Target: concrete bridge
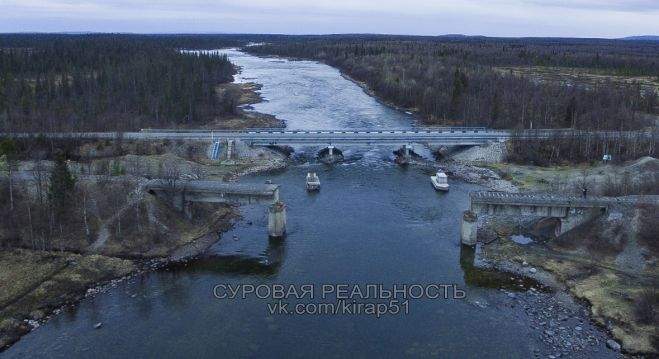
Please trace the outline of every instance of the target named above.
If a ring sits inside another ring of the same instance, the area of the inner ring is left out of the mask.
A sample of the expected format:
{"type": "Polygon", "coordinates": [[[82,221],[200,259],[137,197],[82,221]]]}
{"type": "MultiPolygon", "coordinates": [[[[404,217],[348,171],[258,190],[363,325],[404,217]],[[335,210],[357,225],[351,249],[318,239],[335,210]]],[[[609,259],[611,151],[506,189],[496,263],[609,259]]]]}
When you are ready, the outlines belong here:
{"type": "Polygon", "coordinates": [[[145,190],[171,202],[176,209],[183,212],[191,219],[192,215],[190,204],[194,202],[217,203],[255,204],[263,204],[268,205],[268,232],[271,237],[280,237],[284,235],[286,224],[286,213],[285,206],[280,199],[280,186],[273,184],[240,184],[215,181],[190,181],[178,180],[159,179],[151,181],[144,186],[145,190]]]}
{"type": "MultiPolygon", "coordinates": [[[[252,145],[371,145],[402,145],[410,143],[453,145],[481,145],[491,141],[506,141],[510,136],[509,131],[491,130],[483,128],[446,128],[444,129],[381,129],[323,130],[254,130],[223,132],[215,132],[211,134],[217,138],[237,140],[252,145]]],[[[196,134],[192,132],[187,135],[196,134]]]]}
{"type": "MultiPolygon", "coordinates": [[[[542,194],[505,193],[501,192],[472,192],[470,196],[471,205],[469,210],[464,213],[463,218],[461,235],[463,244],[472,245],[476,243],[478,222],[479,217],[502,217],[515,219],[516,221],[551,218],[560,220],[554,235],[559,236],[594,218],[607,212],[611,205],[628,204],[635,204],[644,199],[633,197],[584,197],[542,194]]],[[[652,197],[649,201],[655,201],[652,197]]]]}
{"type": "MultiPolygon", "coordinates": [[[[418,128],[397,129],[393,128],[292,130],[288,129],[251,129],[232,131],[218,131],[203,129],[143,129],[138,132],[107,132],[22,133],[1,134],[2,136],[27,137],[40,135],[50,138],[111,139],[121,138],[129,140],[163,140],[202,141],[213,142],[209,151],[209,158],[218,159],[220,150],[220,141],[226,141],[228,154],[232,153],[233,146],[237,141],[250,145],[305,145],[326,147],[331,155],[333,150],[341,146],[357,145],[378,146],[398,146],[403,156],[408,156],[414,144],[425,145],[470,146],[484,145],[490,142],[502,142],[514,138],[519,139],[538,140],[554,138],[576,138],[587,135],[595,135],[604,139],[654,137],[657,131],[582,131],[571,129],[548,129],[513,131],[490,129],[482,127],[422,127],[418,128]]],[[[233,159],[230,155],[227,159],[233,159]]]]}
{"type": "Polygon", "coordinates": [[[511,138],[526,139],[543,139],[560,137],[577,137],[583,135],[594,135],[607,138],[639,138],[639,136],[652,137],[656,135],[655,131],[582,131],[570,129],[547,129],[515,131],[491,129],[480,127],[437,127],[433,128],[421,128],[399,129],[388,128],[364,129],[341,129],[331,130],[325,129],[309,130],[271,129],[251,129],[232,131],[217,131],[205,129],[143,129],[138,132],[55,132],[33,133],[0,133],[0,137],[6,136],[21,138],[43,136],[48,138],[111,139],[121,138],[131,140],[163,140],[214,141],[220,139],[228,139],[241,141],[251,145],[335,145],[340,144],[355,145],[401,145],[409,143],[448,145],[479,145],[493,141],[505,141],[511,138]]]}

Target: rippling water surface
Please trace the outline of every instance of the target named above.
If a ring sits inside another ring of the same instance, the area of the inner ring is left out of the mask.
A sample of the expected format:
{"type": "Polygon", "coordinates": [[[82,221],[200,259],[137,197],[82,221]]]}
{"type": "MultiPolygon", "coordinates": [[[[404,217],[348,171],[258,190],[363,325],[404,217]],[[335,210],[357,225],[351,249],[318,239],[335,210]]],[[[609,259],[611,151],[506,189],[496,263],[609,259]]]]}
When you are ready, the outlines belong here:
{"type": "MultiPolygon", "coordinates": [[[[288,207],[288,236],[282,241],[268,240],[266,233],[267,216],[264,206],[243,206],[244,218],[199,260],[188,265],[134,279],[61,314],[27,336],[0,356],[10,358],[37,357],[201,357],[268,356],[291,357],[437,356],[468,357],[532,357],[532,338],[522,311],[500,304],[502,295],[468,265],[472,254],[459,246],[459,226],[462,211],[468,207],[468,192],[478,187],[453,181],[449,194],[436,193],[429,183],[430,170],[398,167],[390,162],[392,148],[348,150],[352,161],[331,167],[307,162],[278,173],[246,177],[240,181],[261,183],[267,179],[282,185],[282,196],[288,207]],[[409,313],[376,318],[368,315],[302,316],[269,315],[267,305],[273,300],[249,299],[221,300],[213,297],[213,286],[223,284],[351,284],[455,284],[467,291],[467,299],[410,300],[409,313]],[[304,174],[313,170],[319,174],[323,188],[315,195],[304,191],[304,174]],[[103,322],[102,329],[92,329],[96,322],[103,322]],[[484,309],[474,303],[487,303],[484,309]]],[[[258,58],[229,50],[230,59],[243,68],[238,80],[262,83],[265,101],[254,108],[285,120],[290,128],[362,128],[411,126],[412,117],[381,105],[333,68],[313,62],[258,58]]]]}

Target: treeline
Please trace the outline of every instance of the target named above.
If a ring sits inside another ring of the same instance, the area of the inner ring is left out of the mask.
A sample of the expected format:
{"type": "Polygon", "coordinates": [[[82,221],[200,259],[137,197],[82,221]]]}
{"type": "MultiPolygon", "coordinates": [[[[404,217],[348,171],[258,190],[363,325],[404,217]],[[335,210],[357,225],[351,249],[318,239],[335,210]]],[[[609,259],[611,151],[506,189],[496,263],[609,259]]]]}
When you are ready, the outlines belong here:
{"type": "Polygon", "coordinates": [[[220,84],[230,82],[236,70],[225,56],[209,54],[183,54],[178,48],[193,48],[215,44],[219,47],[241,44],[242,40],[183,37],[111,35],[0,35],[0,131],[47,131],[134,130],[144,127],[159,127],[177,125],[199,125],[235,112],[239,95],[228,92],[219,97],[215,88],[220,84]]]}
{"type": "Polygon", "coordinates": [[[630,132],[622,134],[610,133],[600,133],[585,131],[574,131],[567,133],[557,133],[554,137],[540,140],[536,139],[529,140],[523,138],[524,132],[514,133],[509,144],[509,151],[507,160],[514,163],[544,166],[603,161],[603,155],[610,155],[613,162],[620,162],[633,160],[646,156],[656,156],[656,151],[659,140],[658,133],[630,132]]]}
{"type": "Polygon", "coordinates": [[[319,60],[336,67],[357,80],[366,83],[378,96],[398,106],[417,109],[428,124],[448,125],[485,126],[497,128],[566,128],[608,130],[626,130],[644,128],[652,123],[644,114],[657,114],[659,102],[656,91],[647,91],[638,84],[627,84],[620,81],[606,81],[593,86],[582,86],[551,81],[538,81],[501,70],[500,66],[549,66],[579,68],[589,73],[647,77],[659,79],[659,43],[577,39],[513,39],[424,37],[352,36],[278,38],[264,45],[245,47],[246,51],[258,55],[270,55],[319,60]]]}

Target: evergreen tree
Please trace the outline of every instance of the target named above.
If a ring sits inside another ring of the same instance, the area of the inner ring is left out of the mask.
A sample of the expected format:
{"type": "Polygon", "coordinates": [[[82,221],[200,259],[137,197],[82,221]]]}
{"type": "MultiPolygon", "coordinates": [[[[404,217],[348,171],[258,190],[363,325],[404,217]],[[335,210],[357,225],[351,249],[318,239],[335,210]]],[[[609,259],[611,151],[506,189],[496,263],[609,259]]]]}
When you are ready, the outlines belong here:
{"type": "Polygon", "coordinates": [[[64,154],[60,153],[56,155],[54,166],[50,176],[49,196],[49,200],[55,216],[55,219],[60,223],[65,217],[72,205],[75,183],[75,179],[69,171],[64,154]]]}
{"type": "Polygon", "coordinates": [[[6,170],[8,173],[9,187],[8,185],[10,204],[10,209],[14,211],[13,177],[12,175],[14,164],[15,158],[17,150],[15,142],[11,139],[6,139],[0,142],[0,169],[6,166],[6,170]]]}
{"type": "Polygon", "coordinates": [[[492,124],[497,122],[500,116],[501,106],[501,102],[498,89],[496,90],[493,97],[492,103],[492,107],[490,116],[490,120],[488,124],[490,126],[492,126],[492,124]]]}
{"type": "Polygon", "coordinates": [[[453,88],[451,102],[450,115],[454,118],[458,116],[459,109],[463,96],[466,91],[467,85],[467,77],[463,72],[456,68],[454,75],[453,84],[453,88]]]}

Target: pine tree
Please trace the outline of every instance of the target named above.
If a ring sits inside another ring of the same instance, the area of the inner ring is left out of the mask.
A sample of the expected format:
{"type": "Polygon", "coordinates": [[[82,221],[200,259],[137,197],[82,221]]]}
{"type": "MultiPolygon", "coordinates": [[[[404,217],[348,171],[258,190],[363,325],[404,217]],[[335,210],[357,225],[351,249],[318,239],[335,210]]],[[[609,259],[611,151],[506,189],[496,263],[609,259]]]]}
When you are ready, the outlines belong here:
{"type": "Polygon", "coordinates": [[[12,139],[4,139],[0,144],[0,160],[5,160],[1,162],[6,162],[6,166],[8,174],[9,184],[9,189],[10,207],[13,212],[14,208],[14,204],[13,187],[12,175],[15,157],[17,151],[15,143],[12,139]]]}
{"type": "Polygon", "coordinates": [[[451,117],[456,117],[464,94],[466,92],[467,84],[467,78],[465,74],[458,69],[456,69],[454,74],[452,95],[450,113],[451,117]]]}
{"type": "Polygon", "coordinates": [[[69,171],[64,154],[60,153],[56,155],[55,162],[50,178],[49,195],[49,200],[56,220],[61,223],[72,205],[75,183],[75,179],[69,171]]]}

